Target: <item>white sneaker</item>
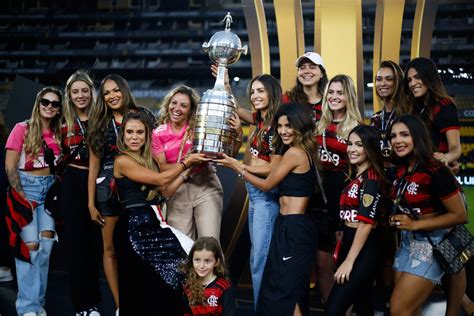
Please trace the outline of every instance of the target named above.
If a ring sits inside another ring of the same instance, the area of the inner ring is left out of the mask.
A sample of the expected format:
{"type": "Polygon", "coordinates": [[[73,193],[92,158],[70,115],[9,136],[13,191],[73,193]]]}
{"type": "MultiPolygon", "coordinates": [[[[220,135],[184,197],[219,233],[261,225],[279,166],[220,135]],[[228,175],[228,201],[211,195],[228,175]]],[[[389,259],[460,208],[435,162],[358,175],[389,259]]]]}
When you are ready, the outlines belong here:
{"type": "Polygon", "coordinates": [[[119,316],[119,309],[116,309],[116,311],[115,316],[119,316]]]}
{"type": "Polygon", "coordinates": [[[23,316],[36,316],[38,315],[34,312],[30,312],[23,314],[23,316]]]}
{"type": "Polygon", "coordinates": [[[13,277],[10,269],[9,268],[1,267],[0,268],[0,282],[5,282],[13,280],[13,277]]]}
{"type": "Polygon", "coordinates": [[[38,316],[47,316],[47,312],[43,309],[41,312],[37,313],[38,316]]]}

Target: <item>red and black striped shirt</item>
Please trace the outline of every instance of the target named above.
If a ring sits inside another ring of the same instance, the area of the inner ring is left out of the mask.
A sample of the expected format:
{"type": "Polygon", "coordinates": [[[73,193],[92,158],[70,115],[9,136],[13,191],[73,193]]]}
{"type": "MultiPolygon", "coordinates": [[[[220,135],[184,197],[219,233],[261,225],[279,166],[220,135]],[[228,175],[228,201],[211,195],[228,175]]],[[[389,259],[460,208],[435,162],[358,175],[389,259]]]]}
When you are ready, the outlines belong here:
{"type": "Polygon", "coordinates": [[[317,142],[319,146],[319,161],[323,168],[324,172],[333,171],[338,171],[345,172],[347,168],[347,147],[346,140],[340,136],[336,134],[338,123],[332,122],[326,129],[323,134],[317,136],[317,142]]]}
{"type": "Polygon", "coordinates": [[[88,146],[86,145],[83,133],[87,130],[88,121],[81,121],[82,131],[76,119],[74,122],[74,127],[70,134],[68,132],[68,128],[66,124],[62,124],[61,128],[62,142],[62,157],[69,155],[74,152],[77,147],[84,141],[82,147],[76,156],[71,162],[76,165],[87,167],[89,166],[89,160],[85,159],[89,155],[80,154],[81,150],[82,151],[88,152],[88,146]]]}
{"type": "Polygon", "coordinates": [[[397,178],[392,188],[392,197],[394,200],[399,198],[400,204],[398,212],[410,215],[413,213],[418,214],[427,214],[447,211],[441,201],[452,196],[460,191],[459,185],[456,179],[449,169],[444,166],[438,165],[427,167],[417,167],[413,172],[406,172],[406,166],[400,166],[397,171],[397,178]],[[400,191],[400,197],[397,196],[400,191]]]}
{"type": "Polygon", "coordinates": [[[203,292],[205,305],[189,306],[188,300],[190,296],[190,290],[187,286],[184,289],[186,303],[185,304],[185,316],[197,315],[202,316],[235,316],[235,296],[233,288],[230,282],[224,278],[218,277],[206,287],[203,292]]]}
{"type": "MultiPolygon", "coordinates": [[[[258,138],[255,136],[253,140],[249,150],[252,155],[257,157],[270,163],[270,157],[273,150],[272,145],[273,129],[271,125],[263,132],[261,142],[261,146],[258,145],[258,138]]],[[[255,135],[262,129],[264,128],[264,124],[263,119],[260,114],[260,112],[253,112],[253,119],[256,126],[255,135]]]]}
{"type": "Polygon", "coordinates": [[[352,222],[362,221],[370,224],[374,224],[380,220],[384,215],[386,202],[384,203],[387,196],[386,186],[383,181],[374,168],[369,168],[349,183],[343,191],[340,200],[340,218],[345,221],[352,222]]]}
{"type": "MultiPolygon", "coordinates": [[[[319,101],[315,103],[311,103],[307,102],[305,104],[309,106],[311,108],[313,115],[312,119],[315,124],[321,119],[322,113],[322,99],[319,100],[319,101]]],[[[289,98],[288,94],[285,93],[282,97],[282,103],[285,104],[295,101],[289,98]]]]}

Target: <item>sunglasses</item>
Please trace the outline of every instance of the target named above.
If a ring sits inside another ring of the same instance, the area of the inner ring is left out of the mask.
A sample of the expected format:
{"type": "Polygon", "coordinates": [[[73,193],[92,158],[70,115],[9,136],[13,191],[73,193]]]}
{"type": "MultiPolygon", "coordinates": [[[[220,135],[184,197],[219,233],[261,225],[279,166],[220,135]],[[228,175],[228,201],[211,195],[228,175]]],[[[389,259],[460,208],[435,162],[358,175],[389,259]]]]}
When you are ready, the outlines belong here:
{"type": "Polygon", "coordinates": [[[51,104],[53,108],[61,108],[61,102],[57,101],[51,101],[45,98],[42,98],[39,103],[45,107],[46,107],[51,104]]]}

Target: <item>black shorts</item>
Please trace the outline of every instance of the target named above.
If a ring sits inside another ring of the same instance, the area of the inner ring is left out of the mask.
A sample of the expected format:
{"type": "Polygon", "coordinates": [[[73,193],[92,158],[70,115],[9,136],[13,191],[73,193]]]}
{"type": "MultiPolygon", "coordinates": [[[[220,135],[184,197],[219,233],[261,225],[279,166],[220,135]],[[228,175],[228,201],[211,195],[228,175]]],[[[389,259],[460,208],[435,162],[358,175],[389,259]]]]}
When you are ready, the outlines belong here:
{"type": "Polygon", "coordinates": [[[120,216],[122,212],[122,208],[120,203],[118,199],[118,195],[114,187],[113,166],[100,170],[96,183],[96,206],[98,210],[102,215],[109,216],[120,216]]]}
{"type": "Polygon", "coordinates": [[[303,314],[307,316],[309,312],[308,297],[308,293],[311,267],[313,266],[317,244],[317,234],[316,229],[312,222],[307,215],[280,215],[276,218],[274,230],[265,268],[258,300],[257,303],[257,311],[258,315],[292,315],[296,304],[298,304],[303,314]]]}

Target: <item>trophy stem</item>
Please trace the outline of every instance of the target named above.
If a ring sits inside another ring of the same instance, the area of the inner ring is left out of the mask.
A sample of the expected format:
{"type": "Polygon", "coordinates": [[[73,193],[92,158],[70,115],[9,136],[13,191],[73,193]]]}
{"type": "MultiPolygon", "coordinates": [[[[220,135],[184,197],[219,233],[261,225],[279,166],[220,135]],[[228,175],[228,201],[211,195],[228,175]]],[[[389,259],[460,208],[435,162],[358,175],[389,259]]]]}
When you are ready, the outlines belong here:
{"type": "Polygon", "coordinates": [[[218,90],[222,91],[225,90],[225,73],[226,67],[220,64],[219,63],[218,68],[217,76],[213,90],[218,90]]]}

